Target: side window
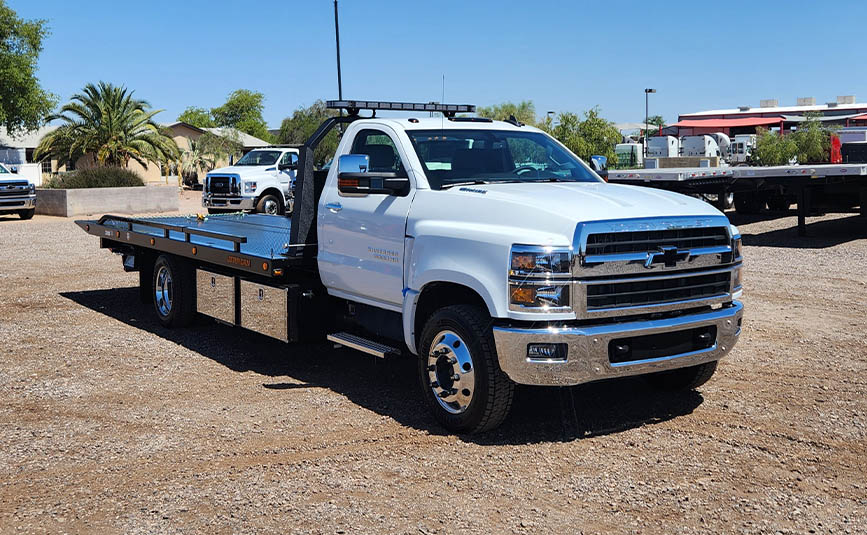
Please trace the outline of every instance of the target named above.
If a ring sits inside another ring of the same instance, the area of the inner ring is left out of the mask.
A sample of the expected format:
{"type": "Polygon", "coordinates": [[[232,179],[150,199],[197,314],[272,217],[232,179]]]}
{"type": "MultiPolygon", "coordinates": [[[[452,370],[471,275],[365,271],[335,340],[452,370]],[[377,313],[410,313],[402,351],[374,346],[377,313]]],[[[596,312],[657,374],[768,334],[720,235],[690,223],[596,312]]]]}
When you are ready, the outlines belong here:
{"type": "Polygon", "coordinates": [[[286,152],[281,158],[279,165],[283,165],[293,163],[298,163],[298,156],[296,153],[286,152]]]}
{"type": "Polygon", "coordinates": [[[351,151],[352,154],[365,154],[369,156],[370,172],[393,172],[398,173],[403,172],[404,168],[393,140],[384,132],[372,129],[366,129],[359,132],[354,139],[351,151]]]}

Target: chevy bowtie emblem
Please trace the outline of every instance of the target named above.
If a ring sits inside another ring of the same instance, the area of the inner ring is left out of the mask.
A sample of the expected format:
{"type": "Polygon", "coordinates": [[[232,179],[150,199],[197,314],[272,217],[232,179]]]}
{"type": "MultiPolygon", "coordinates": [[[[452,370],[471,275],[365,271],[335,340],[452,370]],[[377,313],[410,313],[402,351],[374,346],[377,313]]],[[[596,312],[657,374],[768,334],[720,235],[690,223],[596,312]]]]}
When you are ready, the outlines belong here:
{"type": "Polygon", "coordinates": [[[679,261],[684,261],[689,259],[690,255],[690,251],[686,250],[682,251],[673,246],[660,246],[658,252],[648,252],[644,267],[649,269],[653,267],[653,264],[663,263],[665,267],[675,267],[679,261]]]}

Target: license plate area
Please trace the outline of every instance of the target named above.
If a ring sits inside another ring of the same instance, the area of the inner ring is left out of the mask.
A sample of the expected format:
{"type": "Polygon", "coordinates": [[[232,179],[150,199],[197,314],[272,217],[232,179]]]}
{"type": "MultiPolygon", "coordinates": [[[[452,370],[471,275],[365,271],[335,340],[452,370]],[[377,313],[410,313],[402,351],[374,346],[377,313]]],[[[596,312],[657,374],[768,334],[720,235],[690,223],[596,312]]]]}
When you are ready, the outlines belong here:
{"type": "Polygon", "coordinates": [[[717,328],[713,325],[709,325],[690,329],[610,340],[608,349],[609,362],[614,365],[662,358],[685,354],[708,349],[715,345],[717,337],[717,328]]]}

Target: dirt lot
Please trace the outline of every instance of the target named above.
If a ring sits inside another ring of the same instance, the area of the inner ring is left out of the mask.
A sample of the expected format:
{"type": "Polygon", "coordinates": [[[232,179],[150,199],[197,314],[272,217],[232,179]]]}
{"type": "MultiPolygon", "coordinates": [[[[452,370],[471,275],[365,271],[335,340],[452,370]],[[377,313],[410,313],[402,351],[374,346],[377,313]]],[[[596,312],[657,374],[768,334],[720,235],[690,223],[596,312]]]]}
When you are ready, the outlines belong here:
{"type": "MultiPolygon", "coordinates": [[[[383,363],[371,357],[324,345],[294,347],[204,321],[193,329],[166,331],[137,299],[136,274],[123,272],[119,260],[68,220],[38,216],[29,222],[0,216],[0,532],[202,533],[778,533],[866,533],[867,517],[867,224],[850,215],[810,218],[810,238],[798,239],[791,216],[768,221],[735,220],[744,235],[747,262],[745,334],[712,381],[694,393],[661,396],[634,379],[563,389],[520,389],[511,418],[495,433],[466,437],[446,435],[422,409],[411,360],[383,363]]],[[[196,211],[195,196],[188,196],[183,208],[196,211]]]]}

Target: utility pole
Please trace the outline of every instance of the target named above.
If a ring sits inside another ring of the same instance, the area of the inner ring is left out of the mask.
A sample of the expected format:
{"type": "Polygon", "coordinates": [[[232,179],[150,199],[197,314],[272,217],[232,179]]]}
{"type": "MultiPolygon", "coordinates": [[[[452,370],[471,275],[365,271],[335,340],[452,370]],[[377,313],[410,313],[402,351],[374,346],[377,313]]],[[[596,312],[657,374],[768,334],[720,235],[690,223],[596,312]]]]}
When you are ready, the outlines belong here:
{"type": "MultiPolygon", "coordinates": [[[[338,99],[342,101],[342,86],[341,73],[340,52],[339,33],[338,10],[338,0],[334,0],[334,16],[335,26],[336,48],[337,70],[338,92],[338,99]]],[[[341,114],[342,116],[342,109],[341,114]]]]}
{"type": "Polygon", "coordinates": [[[648,142],[649,126],[649,93],[656,93],[656,89],[650,88],[645,88],[645,109],[646,113],[645,118],[644,144],[644,158],[648,157],[647,156],[648,142]]]}

